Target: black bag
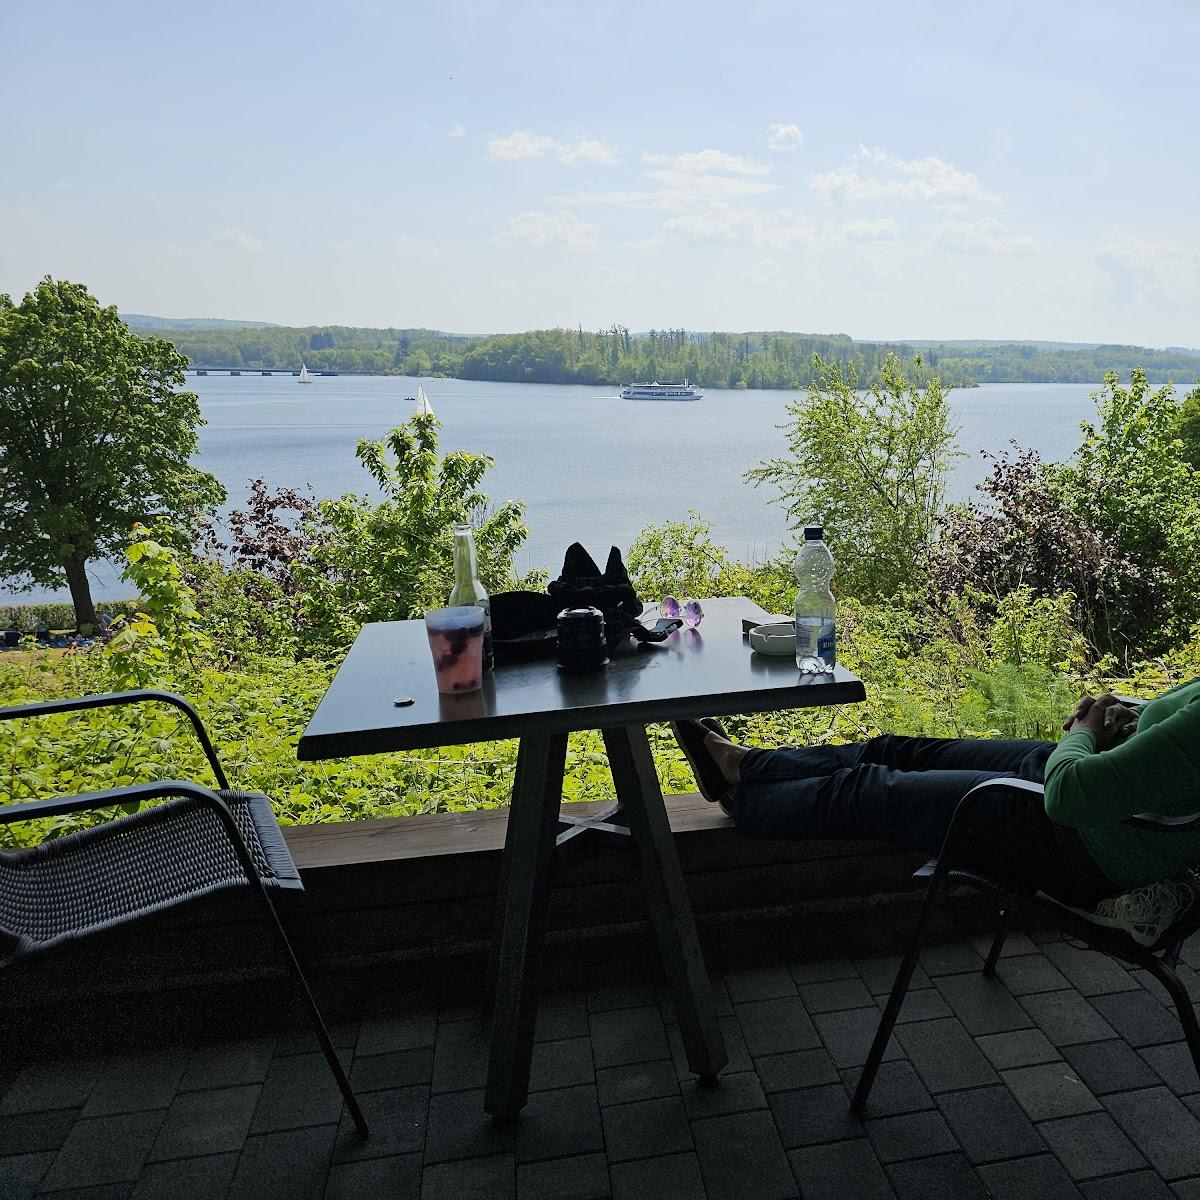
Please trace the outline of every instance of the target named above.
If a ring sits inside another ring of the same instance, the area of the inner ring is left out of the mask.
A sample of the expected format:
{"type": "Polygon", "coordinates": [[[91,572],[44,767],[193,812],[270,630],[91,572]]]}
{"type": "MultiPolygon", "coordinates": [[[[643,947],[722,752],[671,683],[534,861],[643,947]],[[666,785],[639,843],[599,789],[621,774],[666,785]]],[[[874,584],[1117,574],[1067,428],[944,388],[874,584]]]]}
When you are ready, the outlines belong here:
{"type": "Polygon", "coordinates": [[[650,630],[639,621],[643,606],[632,585],[618,548],[612,547],[603,573],[582,545],[574,543],[567,550],[561,575],[548,585],[547,593],[520,591],[498,593],[490,597],[494,652],[498,662],[555,656],[557,646],[557,617],[566,608],[592,607],[599,609],[604,616],[606,643],[610,654],[631,636],[638,642],[661,642],[672,630],[650,630]]]}

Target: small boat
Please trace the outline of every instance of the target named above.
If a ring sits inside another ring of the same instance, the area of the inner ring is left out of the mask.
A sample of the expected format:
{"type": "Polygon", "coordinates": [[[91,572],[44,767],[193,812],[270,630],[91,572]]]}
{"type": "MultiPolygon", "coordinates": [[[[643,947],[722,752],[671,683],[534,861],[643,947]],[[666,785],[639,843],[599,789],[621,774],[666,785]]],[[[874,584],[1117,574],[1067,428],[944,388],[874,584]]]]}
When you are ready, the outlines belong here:
{"type": "Polygon", "coordinates": [[[313,382],[313,378],[308,371],[306,365],[302,362],[301,371],[298,378],[298,382],[302,384],[310,384],[313,382]]]}
{"type": "Polygon", "coordinates": [[[416,407],[416,415],[423,416],[435,417],[435,414],[422,385],[418,385],[417,396],[408,398],[416,407]]]}
{"type": "Polygon", "coordinates": [[[628,399],[661,400],[697,400],[703,398],[703,394],[699,388],[685,380],[681,382],[665,382],[635,383],[624,387],[620,393],[621,398],[628,399]]]}

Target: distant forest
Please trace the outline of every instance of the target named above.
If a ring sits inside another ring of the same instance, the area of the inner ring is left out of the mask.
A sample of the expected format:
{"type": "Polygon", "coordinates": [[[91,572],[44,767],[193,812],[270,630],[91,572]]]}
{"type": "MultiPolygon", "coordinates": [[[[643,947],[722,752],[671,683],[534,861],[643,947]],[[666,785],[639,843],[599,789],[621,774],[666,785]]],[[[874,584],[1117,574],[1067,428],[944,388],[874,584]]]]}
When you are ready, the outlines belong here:
{"type": "Polygon", "coordinates": [[[1189,387],[1200,378],[1200,352],[1181,349],[1156,350],[1134,346],[991,342],[883,343],[857,341],[845,335],[815,335],[784,332],[702,333],[673,329],[634,333],[619,324],[598,332],[556,328],[504,335],[458,336],[425,329],[382,329],[347,327],[284,327],[234,328],[223,326],[149,328],[138,322],[139,334],[160,336],[174,343],[197,368],[298,369],[303,359],[310,369],[519,382],[619,385],[635,381],[685,378],[710,388],[799,389],[812,383],[814,354],[852,366],[863,384],[873,382],[886,355],[893,352],[908,361],[920,356],[924,375],[938,375],[945,385],[958,387],[1001,382],[1060,382],[1100,384],[1106,372],[1144,367],[1152,383],[1171,381],[1189,387]]]}

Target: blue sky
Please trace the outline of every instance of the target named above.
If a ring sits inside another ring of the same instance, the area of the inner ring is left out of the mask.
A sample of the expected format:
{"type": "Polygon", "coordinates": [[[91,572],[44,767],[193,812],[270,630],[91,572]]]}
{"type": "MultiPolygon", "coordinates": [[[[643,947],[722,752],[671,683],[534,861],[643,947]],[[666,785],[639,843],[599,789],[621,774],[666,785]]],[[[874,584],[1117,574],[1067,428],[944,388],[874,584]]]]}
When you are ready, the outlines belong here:
{"type": "Polygon", "coordinates": [[[559,325],[839,331],[863,338],[1031,338],[1200,345],[1200,168],[1194,76],[1200,5],[1177,3],[686,3],[308,3],[59,2],[6,4],[0,24],[0,292],[21,293],[46,272],[80,280],[127,312],[493,331],[559,325]]]}

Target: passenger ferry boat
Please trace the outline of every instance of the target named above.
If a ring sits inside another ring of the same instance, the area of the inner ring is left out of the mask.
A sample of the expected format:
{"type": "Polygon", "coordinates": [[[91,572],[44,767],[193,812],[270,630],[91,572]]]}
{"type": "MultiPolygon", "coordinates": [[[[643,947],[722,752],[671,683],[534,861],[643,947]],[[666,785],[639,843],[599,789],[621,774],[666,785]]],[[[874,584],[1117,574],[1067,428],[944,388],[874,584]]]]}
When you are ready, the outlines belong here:
{"type": "Polygon", "coordinates": [[[663,400],[697,400],[703,398],[703,394],[698,387],[685,380],[681,382],[666,382],[634,383],[623,388],[620,394],[621,398],[628,399],[663,400]]]}

